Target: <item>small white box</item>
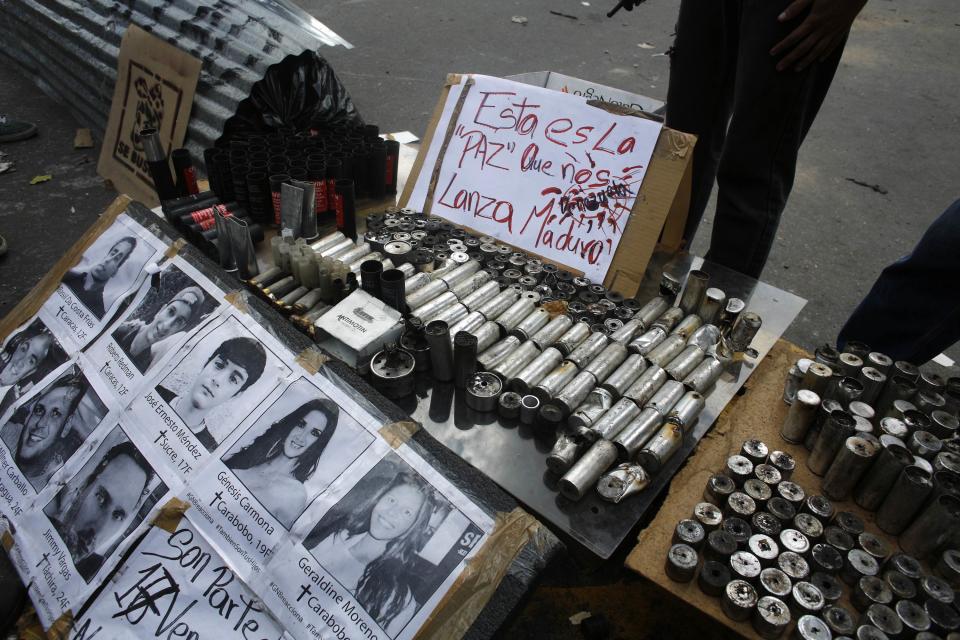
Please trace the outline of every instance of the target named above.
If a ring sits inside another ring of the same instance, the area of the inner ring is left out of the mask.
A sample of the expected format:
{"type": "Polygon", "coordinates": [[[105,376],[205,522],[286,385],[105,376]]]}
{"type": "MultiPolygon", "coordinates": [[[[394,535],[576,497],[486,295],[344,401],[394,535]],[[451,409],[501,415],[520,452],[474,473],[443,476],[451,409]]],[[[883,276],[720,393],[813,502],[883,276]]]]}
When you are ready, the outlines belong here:
{"type": "Polygon", "coordinates": [[[401,314],[391,307],[362,290],[356,290],[318,319],[315,324],[324,337],[316,339],[319,345],[362,373],[367,370],[370,357],[388,343],[396,342],[402,329],[401,314]]]}

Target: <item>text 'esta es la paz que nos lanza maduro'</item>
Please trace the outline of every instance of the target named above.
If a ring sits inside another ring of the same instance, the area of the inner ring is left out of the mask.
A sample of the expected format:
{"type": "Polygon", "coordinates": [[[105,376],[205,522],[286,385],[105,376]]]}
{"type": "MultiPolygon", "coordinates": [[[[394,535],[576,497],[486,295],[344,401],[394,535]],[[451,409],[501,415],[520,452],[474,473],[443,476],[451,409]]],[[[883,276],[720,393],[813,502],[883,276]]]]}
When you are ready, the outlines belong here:
{"type": "Polygon", "coordinates": [[[575,253],[595,265],[604,253],[615,249],[611,236],[622,232],[622,218],[629,214],[645,164],[635,161],[636,137],[613,120],[602,129],[590,124],[579,124],[569,117],[543,117],[542,106],[512,92],[483,91],[475,111],[456,127],[452,140],[458,146],[446,155],[457,159],[449,174],[440,178],[435,205],[499,223],[508,234],[536,232],[534,248],[546,247],[575,253]],[[525,217],[518,216],[517,203],[494,193],[497,185],[507,183],[510,174],[538,173],[554,184],[541,188],[539,203],[530,207],[525,217]],[[470,178],[463,173],[465,165],[470,169],[470,178]]]}

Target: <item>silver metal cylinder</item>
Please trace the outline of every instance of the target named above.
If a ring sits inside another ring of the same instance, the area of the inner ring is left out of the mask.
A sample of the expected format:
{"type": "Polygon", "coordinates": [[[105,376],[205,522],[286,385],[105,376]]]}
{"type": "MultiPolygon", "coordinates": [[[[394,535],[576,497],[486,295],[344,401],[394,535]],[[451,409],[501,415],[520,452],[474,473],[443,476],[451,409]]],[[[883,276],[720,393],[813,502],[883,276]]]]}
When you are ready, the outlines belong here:
{"type": "MultiPolygon", "coordinates": [[[[593,374],[584,371],[580,371],[556,394],[550,403],[558,408],[564,417],[569,416],[573,409],[580,405],[586,398],[590,392],[596,385],[596,379],[593,374]]],[[[543,380],[538,387],[542,386],[543,380]]]]}
{"type": "Polygon", "coordinates": [[[481,266],[479,262],[475,260],[469,260],[469,261],[450,271],[439,276],[438,280],[445,282],[448,288],[454,288],[457,284],[470,277],[474,274],[479,271],[481,266]]]}
{"type": "Polygon", "coordinates": [[[513,336],[507,336],[498,342],[492,345],[485,350],[479,353],[477,357],[477,363],[479,367],[489,371],[508,355],[520,346],[520,340],[513,336]]]}
{"type": "Polygon", "coordinates": [[[646,369],[641,375],[622,395],[633,400],[641,407],[645,405],[664,384],[668,379],[666,372],[660,367],[653,366],[646,369]]]}
{"type": "Polygon", "coordinates": [[[871,366],[863,366],[859,372],[859,380],[863,386],[863,390],[859,398],[872,406],[878,399],[881,392],[886,383],[887,379],[883,373],[871,366]]]}
{"type": "Polygon", "coordinates": [[[688,345],[696,345],[706,352],[710,348],[718,344],[721,336],[721,332],[717,326],[710,324],[704,324],[692,333],[687,342],[688,345]]]}
{"type": "Polygon", "coordinates": [[[437,296],[420,306],[412,309],[410,315],[421,320],[424,324],[437,315],[440,311],[453,304],[458,304],[458,300],[453,293],[448,291],[437,296]]]}
{"type": "Polygon", "coordinates": [[[742,351],[748,348],[762,326],[762,318],[756,313],[747,311],[740,314],[736,321],[731,328],[729,339],[735,350],[742,351]]]}
{"type": "Polygon", "coordinates": [[[603,349],[596,357],[591,360],[583,370],[594,375],[598,382],[603,381],[626,359],[628,353],[626,347],[620,343],[610,342],[603,349]]]}
{"type": "Polygon", "coordinates": [[[952,495],[942,494],[925,507],[907,528],[900,534],[898,542],[901,548],[910,555],[922,560],[930,559],[938,551],[949,543],[960,527],[960,499],[952,495]]]}
{"type": "Polygon", "coordinates": [[[740,298],[732,297],[728,299],[726,304],[720,315],[720,324],[721,328],[728,327],[732,327],[736,322],[740,315],[746,307],[746,303],[740,298]]]}
{"type": "Polygon", "coordinates": [[[615,438],[626,426],[640,415],[641,411],[631,400],[624,398],[617,402],[589,427],[593,437],[611,440],[615,438]]]}
{"type": "Polygon", "coordinates": [[[874,407],[879,415],[884,416],[888,413],[895,401],[900,400],[910,401],[916,391],[916,386],[911,380],[898,376],[891,377],[888,373],[888,381],[875,402],[874,407]]]}
{"type": "MultiPolygon", "coordinates": [[[[513,377],[508,384],[510,389],[522,395],[529,394],[532,387],[539,383],[545,376],[562,363],[563,356],[558,350],[552,347],[548,347],[541,352],[513,377]]],[[[532,340],[528,343],[537,346],[532,340]]]]}
{"type": "Polygon", "coordinates": [[[586,399],[572,412],[568,420],[568,426],[574,429],[582,429],[590,426],[606,412],[612,407],[617,398],[611,392],[604,388],[600,387],[595,387],[588,395],[586,399]]]}
{"type": "Polygon", "coordinates": [[[493,319],[501,328],[502,332],[509,333],[518,326],[520,322],[532,312],[535,306],[532,300],[521,297],[515,302],[505,311],[493,319]]]}
{"type": "Polygon", "coordinates": [[[905,467],[913,464],[913,456],[906,448],[896,444],[890,444],[881,448],[872,465],[859,481],[853,493],[853,500],[861,507],[870,511],[876,511],[905,467]]]}
{"type": "Polygon", "coordinates": [[[817,475],[822,476],[826,473],[836,454],[843,446],[847,438],[855,434],[855,420],[845,411],[833,411],[822,426],[812,450],[807,460],[807,467],[817,475]]]}
{"type": "Polygon", "coordinates": [[[585,367],[596,358],[607,345],[608,341],[607,336],[601,333],[593,333],[588,337],[582,343],[567,356],[567,359],[581,368],[585,367]]]}
{"type": "Polygon", "coordinates": [[[863,366],[863,360],[858,356],[852,353],[844,352],[839,355],[838,362],[839,374],[843,377],[859,378],[859,373],[863,366]]]}
{"type": "Polygon", "coordinates": [[[640,376],[647,369],[647,364],[643,356],[636,354],[631,354],[604,380],[602,381],[600,386],[608,390],[615,398],[619,398],[640,376]]]}
{"type": "Polygon", "coordinates": [[[500,291],[500,287],[498,283],[494,281],[488,281],[478,288],[461,299],[461,303],[465,305],[471,312],[476,311],[484,304],[496,296],[500,291]]]}
{"type": "Polygon", "coordinates": [[[686,315],[697,312],[705,296],[709,280],[709,276],[706,272],[699,270],[691,270],[687,277],[685,286],[681,294],[678,306],[686,315]]]}
{"type": "Polygon", "coordinates": [[[555,345],[566,357],[591,336],[591,329],[589,324],[585,322],[574,322],[572,326],[556,341],[555,345]]]}
{"type": "Polygon", "coordinates": [[[479,271],[455,283],[450,289],[461,300],[480,289],[485,285],[490,283],[492,277],[490,273],[485,271],[479,271]]]}
{"type": "Polygon", "coordinates": [[[492,366],[489,370],[499,376],[503,381],[505,386],[508,386],[510,381],[514,379],[518,374],[540,354],[540,351],[535,344],[529,341],[525,341],[492,366]]]}
{"type": "Polygon", "coordinates": [[[939,393],[930,391],[919,390],[914,397],[914,401],[918,410],[930,416],[933,411],[942,410],[946,404],[945,398],[939,393]]]}
{"type": "Polygon", "coordinates": [[[536,307],[525,316],[512,330],[511,334],[516,336],[523,340],[529,340],[532,336],[549,322],[550,318],[549,312],[543,307],[536,307]]]}
{"type": "MultiPolygon", "coordinates": [[[[501,336],[499,325],[491,321],[486,321],[477,328],[468,332],[477,338],[477,347],[478,353],[481,353],[494,344],[501,336]]],[[[457,335],[454,333],[454,337],[457,335]]]]}
{"type": "Polygon", "coordinates": [[[672,409],[686,392],[685,388],[680,382],[673,380],[667,380],[645,404],[643,408],[652,408],[656,410],[666,419],[672,409]]]}
{"type": "Polygon", "coordinates": [[[494,320],[500,315],[512,307],[519,297],[519,292],[512,288],[507,287],[490,299],[480,305],[475,309],[482,313],[488,320],[494,320]]]}
{"type": "Polygon", "coordinates": [[[531,393],[537,397],[542,403],[546,403],[556,395],[570,382],[574,379],[579,372],[579,369],[573,362],[565,361],[549,373],[532,389],[531,393]]]}
{"type": "Polygon", "coordinates": [[[646,356],[667,338],[667,331],[661,327],[654,327],[634,339],[628,344],[628,348],[631,352],[646,356]]]}
{"type": "Polygon", "coordinates": [[[828,366],[818,362],[812,362],[808,367],[804,375],[800,385],[800,389],[808,389],[814,392],[822,398],[827,390],[829,384],[833,379],[833,370],[828,366]]]}
{"type": "Polygon", "coordinates": [[[553,346],[573,325],[572,319],[566,315],[557,315],[549,320],[546,325],[539,329],[530,339],[538,345],[542,349],[553,346]]]}
{"type": "Polygon", "coordinates": [[[670,378],[679,381],[683,381],[700,363],[704,359],[705,355],[704,351],[696,345],[688,345],[675,357],[666,364],[664,368],[670,378]]]}
{"type": "Polygon", "coordinates": [[[707,393],[720,378],[724,370],[724,366],[717,358],[707,356],[681,381],[687,388],[703,394],[707,393]]]}
{"type": "Polygon", "coordinates": [[[664,367],[682,352],[686,346],[686,341],[684,337],[680,335],[673,334],[666,337],[659,345],[646,355],[647,361],[652,365],[664,367]]]}
{"type": "MultiPolygon", "coordinates": [[[[411,294],[423,288],[434,281],[433,280],[428,273],[416,273],[412,277],[405,279],[404,288],[408,301],[411,294]]],[[[444,289],[440,289],[439,292],[442,293],[444,289]]]]}
{"type": "Polygon", "coordinates": [[[557,439],[546,460],[547,467],[555,474],[565,474],[580,456],[587,443],[585,441],[566,434],[561,434],[557,439]]]}
{"type": "Polygon", "coordinates": [[[685,433],[690,430],[705,406],[705,399],[703,395],[695,391],[687,391],[667,414],[665,421],[679,424],[685,433]]]}
{"type": "Polygon", "coordinates": [[[469,313],[463,318],[450,327],[449,333],[451,342],[456,334],[462,331],[471,333],[477,329],[486,322],[484,316],[478,312],[474,311],[469,313]]]}
{"type": "Polygon", "coordinates": [[[637,461],[650,475],[655,475],[662,467],[680,448],[683,442],[684,430],[680,425],[668,422],[662,426],[658,432],[652,437],[637,455],[637,461]]]}
{"type": "Polygon", "coordinates": [[[322,237],[309,245],[312,250],[316,252],[320,252],[326,249],[342,242],[347,237],[340,231],[336,231],[322,237]]]}
{"type": "Polygon", "coordinates": [[[415,286],[412,292],[408,293],[406,298],[407,304],[411,309],[421,307],[446,292],[448,288],[445,282],[437,280],[431,280],[427,274],[420,273],[406,280],[408,282],[417,281],[419,276],[427,275],[427,281],[414,282],[415,286]]]}
{"type": "Polygon", "coordinates": [[[781,437],[789,443],[798,444],[803,442],[815,416],[820,403],[820,397],[810,389],[800,389],[797,393],[796,399],[789,409],[785,420],[780,430],[781,437]]]}
{"type": "Polygon", "coordinates": [[[623,463],[601,477],[597,486],[597,491],[602,499],[615,503],[619,503],[625,498],[643,491],[649,485],[650,479],[649,474],[639,464],[623,463]]]}
{"type": "Polygon", "coordinates": [[[686,315],[683,310],[678,307],[670,307],[660,315],[649,328],[660,327],[669,333],[686,315]]]}
{"type": "Polygon", "coordinates": [[[619,431],[619,432],[612,440],[619,450],[620,460],[632,460],[644,446],[660,429],[664,421],[663,415],[655,409],[649,408],[643,410],[619,431]]]}
{"type": "Polygon", "coordinates": [[[878,352],[869,352],[864,360],[864,364],[878,371],[888,377],[890,371],[893,366],[893,360],[885,354],[878,352]]]}
{"type": "Polygon", "coordinates": [[[856,485],[874,461],[879,451],[879,447],[859,436],[848,437],[838,452],[826,473],[822,482],[822,492],[829,498],[833,500],[846,500],[856,485]]]}
{"type": "Polygon", "coordinates": [[[896,437],[902,440],[906,440],[909,435],[909,430],[904,422],[898,418],[890,417],[885,417],[880,420],[880,426],[879,430],[880,434],[888,434],[896,437]]]}
{"type": "Polygon", "coordinates": [[[942,448],[942,443],[939,438],[926,431],[914,431],[910,436],[907,442],[908,447],[913,454],[931,461],[942,448]]]}
{"type": "Polygon", "coordinates": [[[702,320],[696,314],[691,314],[682,319],[671,331],[670,334],[683,336],[685,341],[689,339],[694,332],[702,326],[702,320]]]}
{"type": "Polygon", "coordinates": [[[936,410],[930,413],[931,422],[928,430],[943,441],[956,436],[960,425],[960,421],[956,416],[951,414],[944,410],[936,410]]]}
{"type": "Polygon", "coordinates": [[[827,420],[832,412],[836,410],[842,410],[841,405],[833,399],[821,397],[820,407],[817,411],[811,424],[804,442],[806,448],[812,451],[823,425],[827,420]]]}
{"type": "Polygon", "coordinates": [[[436,320],[444,320],[448,325],[455,324],[466,317],[469,313],[467,309],[464,305],[457,303],[446,307],[431,316],[424,318],[424,322],[436,320]]]}
{"type": "Polygon", "coordinates": [[[876,515],[876,524],[883,531],[891,535],[898,535],[906,529],[922,506],[926,498],[933,489],[932,481],[929,473],[917,466],[911,465],[904,468],[878,509],[876,515]]]}
{"type": "Polygon", "coordinates": [[[634,317],[640,320],[644,328],[648,328],[665,312],[670,308],[669,302],[661,296],[657,296],[650,300],[638,310],[634,317]]]}
{"type": "Polygon", "coordinates": [[[628,344],[639,332],[643,330],[643,324],[640,319],[634,316],[610,335],[610,340],[623,344],[628,344]]]}
{"type": "Polygon", "coordinates": [[[697,315],[702,319],[704,324],[709,324],[713,323],[717,320],[722,309],[726,302],[726,295],[724,291],[718,288],[707,288],[704,298],[697,311],[697,315]]]}
{"type": "Polygon", "coordinates": [[[371,245],[366,242],[362,242],[352,249],[338,256],[336,259],[348,266],[357,260],[371,253],[371,245]]]}
{"type": "Polygon", "coordinates": [[[338,243],[320,251],[319,253],[320,257],[331,258],[335,258],[346,253],[351,250],[357,245],[349,238],[346,238],[338,243]]]}
{"type": "Polygon", "coordinates": [[[530,395],[526,395],[521,398],[520,415],[520,422],[527,425],[532,425],[535,423],[538,412],[541,407],[541,402],[536,396],[530,395]]]}
{"type": "Polygon", "coordinates": [[[596,486],[597,480],[617,461],[617,449],[611,442],[604,440],[597,440],[590,448],[568,471],[559,481],[558,486],[560,493],[569,500],[578,501],[592,488],[596,486]]]}

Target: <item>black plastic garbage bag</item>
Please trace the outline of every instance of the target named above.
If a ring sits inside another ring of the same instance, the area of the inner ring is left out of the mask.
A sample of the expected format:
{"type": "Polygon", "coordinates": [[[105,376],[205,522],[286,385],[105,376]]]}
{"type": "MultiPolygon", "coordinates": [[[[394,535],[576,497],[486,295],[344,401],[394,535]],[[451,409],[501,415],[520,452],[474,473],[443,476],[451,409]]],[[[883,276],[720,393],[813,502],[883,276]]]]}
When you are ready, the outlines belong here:
{"type": "Polygon", "coordinates": [[[279,63],[269,67],[263,79],[254,84],[249,97],[240,102],[236,113],[225,123],[222,141],[242,132],[263,132],[286,128],[301,130],[312,128],[320,129],[346,125],[360,125],[364,124],[346,89],[336,76],[334,70],[326,60],[314,51],[306,51],[298,56],[289,56],[279,63]]]}

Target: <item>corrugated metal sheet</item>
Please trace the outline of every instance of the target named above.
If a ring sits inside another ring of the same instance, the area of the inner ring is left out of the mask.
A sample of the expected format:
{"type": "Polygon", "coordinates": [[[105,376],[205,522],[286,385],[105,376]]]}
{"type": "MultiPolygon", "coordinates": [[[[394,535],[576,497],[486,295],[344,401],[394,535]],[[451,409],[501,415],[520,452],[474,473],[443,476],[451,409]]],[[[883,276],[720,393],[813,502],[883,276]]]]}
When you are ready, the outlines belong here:
{"type": "Polygon", "coordinates": [[[287,57],[326,46],[352,46],[320,22],[286,0],[220,0],[204,3],[187,0],[0,0],[0,58],[14,63],[44,91],[65,104],[80,121],[104,136],[117,74],[116,65],[122,35],[131,22],[203,60],[185,145],[199,158],[202,149],[211,146],[240,101],[247,97],[253,84],[264,76],[268,67],[287,57]]]}

